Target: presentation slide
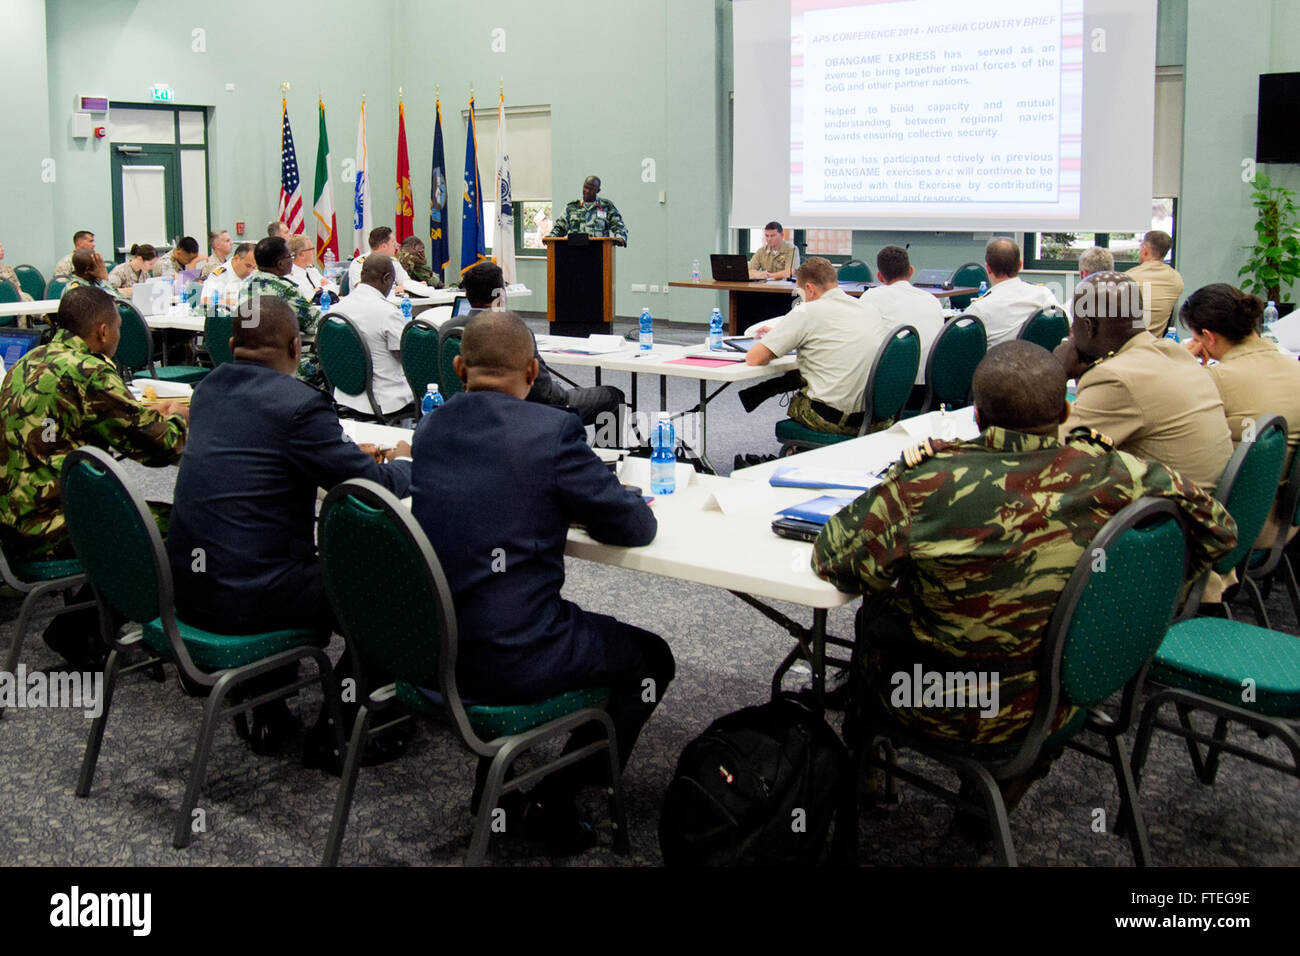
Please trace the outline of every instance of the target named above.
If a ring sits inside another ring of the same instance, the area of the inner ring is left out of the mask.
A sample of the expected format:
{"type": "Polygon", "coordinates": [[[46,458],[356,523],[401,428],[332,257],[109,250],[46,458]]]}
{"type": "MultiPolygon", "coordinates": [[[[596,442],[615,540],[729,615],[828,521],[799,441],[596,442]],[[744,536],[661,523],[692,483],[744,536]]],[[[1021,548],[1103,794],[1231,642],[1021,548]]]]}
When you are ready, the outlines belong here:
{"type": "Polygon", "coordinates": [[[1131,231],[1147,229],[1150,221],[1155,87],[1156,0],[734,0],[734,140],[732,225],[752,228],[772,218],[802,228],[963,231],[1131,231]]]}
{"type": "Polygon", "coordinates": [[[1074,219],[1079,215],[1082,114],[1083,0],[1002,0],[996,14],[972,13],[969,0],[921,0],[847,5],[829,0],[793,0],[791,23],[790,211],[794,214],[889,214],[956,205],[979,206],[985,214],[1033,214],[1074,219]]]}

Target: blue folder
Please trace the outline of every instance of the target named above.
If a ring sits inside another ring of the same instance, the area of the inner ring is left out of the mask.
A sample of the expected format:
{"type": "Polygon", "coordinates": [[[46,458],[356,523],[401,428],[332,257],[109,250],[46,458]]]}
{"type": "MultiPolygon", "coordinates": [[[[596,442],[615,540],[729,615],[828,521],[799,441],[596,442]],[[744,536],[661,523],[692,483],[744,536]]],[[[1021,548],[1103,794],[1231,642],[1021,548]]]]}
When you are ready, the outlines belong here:
{"type": "Polygon", "coordinates": [[[854,502],[857,498],[850,496],[838,496],[824,495],[784,509],[778,513],[784,516],[799,519],[820,525],[824,525],[833,515],[854,502]]]}

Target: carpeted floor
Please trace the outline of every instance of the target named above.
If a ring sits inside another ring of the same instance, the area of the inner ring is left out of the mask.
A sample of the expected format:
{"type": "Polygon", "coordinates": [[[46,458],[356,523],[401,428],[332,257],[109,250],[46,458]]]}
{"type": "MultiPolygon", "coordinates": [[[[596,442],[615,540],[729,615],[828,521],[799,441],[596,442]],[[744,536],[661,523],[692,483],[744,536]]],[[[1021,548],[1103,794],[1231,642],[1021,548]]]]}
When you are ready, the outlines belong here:
{"type": "MultiPolygon", "coordinates": [[[[0,863],[11,865],[312,865],[321,855],[337,786],[335,777],[301,767],[296,752],[258,758],[227,727],[220,730],[200,803],[205,829],[185,851],[171,849],[170,832],[194,748],[202,704],[182,694],[170,672],[164,685],[135,674],[125,680],[116,696],[93,790],[85,801],[72,796],[89,723],[79,710],[9,710],[0,727],[0,863]]],[[[719,715],[766,698],[771,672],[790,646],[789,636],[725,591],[570,559],[565,596],[594,611],[612,614],[665,636],[677,658],[677,677],[641,738],[624,778],[633,853],[626,859],[613,854],[603,798],[594,791],[584,795],[585,810],[601,832],[602,845],[573,859],[550,860],[508,834],[493,838],[489,860],[499,865],[659,865],[657,829],[661,799],[683,746],[719,715]]],[[[1163,865],[1294,865],[1299,864],[1300,792],[1295,779],[1227,757],[1215,787],[1197,783],[1182,742],[1157,734],[1142,782],[1141,796],[1156,862],[1163,865]]],[[[468,839],[473,759],[442,729],[422,727],[403,760],[363,771],[341,859],[348,865],[441,865],[458,863],[468,839]]],[[[1127,842],[1109,832],[1119,807],[1110,769],[1069,751],[1012,815],[1012,829],[1023,865],[1132,865],[1127,842]],[[1096,808],[1105,810],[1105,832],[1095,831],[1096,808]]],[[[990,862],[992,857],[951,829],[952,808],[923,792],[903,787],[900,807],[889,812],[863,810],[859,857],[864,865],[967,865],[990,862]]],[[[771,426],[784,414],[775,401],[746,416],[730,389],[710,408],[709,453],[722,474],[736,452],[776,452],[771,426]]],[[[131,467],[150,496],[167,496],[175,470],[131,467]]],[[[57,668],[61,661],[36,637],[30,638],[22,657],[28,669],[57,668]]],[[[1297,621],[1280,590],[1268,602],[1275,628],[1297,634],[1297,621]]],[[[668,392],[670,408],[689,407],[698,399],[696,384],[673,381],[668,392]]],[[[8,647],[19,602],[0,598],[0,645],[8,647]]],[[[831,634],[851,635],[853,606],[830,614],[831,634]]],[[[646,413],[657,410],[656,380],[643,375],[640,399],[646,413]]],[[[293,706],[314,720],[320,695],[306,692],[293,706]]],[[[662,329],[662,339],[695,340],[701,333],[662,329]]],[[[784,612],[805,621],[810,613],[788,605],[784,612]]],[[[604,380],[627,390],[625,374],[604,380]]],[[[336,637],[330,652],[336,659],[343,645],[336,637]]],[[[590,384],[590,372],[569,376],[590,384]]],[[[1241,742],[1260,746],[1252,733],[1241,742]]]]}

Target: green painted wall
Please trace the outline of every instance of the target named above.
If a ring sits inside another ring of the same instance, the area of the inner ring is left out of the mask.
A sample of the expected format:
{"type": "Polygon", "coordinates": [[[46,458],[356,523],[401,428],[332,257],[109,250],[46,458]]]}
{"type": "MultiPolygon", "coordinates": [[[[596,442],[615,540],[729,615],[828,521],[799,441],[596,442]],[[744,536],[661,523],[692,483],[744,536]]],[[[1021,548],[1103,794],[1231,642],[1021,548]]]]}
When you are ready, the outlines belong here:
{"type": "MultiPolygon", "coordinates": [[[[0,87],[10,92],[5,101],[3,147],[0,151],[0,181],[3,185],[3,200],[0,204],[0,240],[5,247],[7,265],[29,263],[38,267],[49,280],[55,259],[50,255],[54,245],[52,212],[55,192],[66,183],[71,170],[47,164],[51,158],[45,38],[45,5],[43,0],[6,0],[4,8],[5,39],[0,58],[0,87]]],[[[65,114],[61,120],[66,136],[68,119],[65,114]]]]}

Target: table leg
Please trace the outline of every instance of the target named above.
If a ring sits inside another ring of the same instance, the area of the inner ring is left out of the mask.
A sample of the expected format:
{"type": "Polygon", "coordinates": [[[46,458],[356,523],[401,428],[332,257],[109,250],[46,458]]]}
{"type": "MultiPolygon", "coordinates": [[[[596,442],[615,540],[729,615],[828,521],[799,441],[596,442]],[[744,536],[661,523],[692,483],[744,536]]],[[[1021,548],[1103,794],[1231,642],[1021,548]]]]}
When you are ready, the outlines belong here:
{"type": "Polygon", "coordinates": [[[708,401],[706,389],[706,380],[699,380],[700,402],[700,458],[705,465],[712,473],[716,473],[709,464],[707,453],[707,431],[706,427],[707,405],[708,401]]]}
{"type": "Polygon", "coordinates": [[[825,679],[826,635],[827,609],[814,609],[813,624],[811,633],[812,655],[812,687],[814,711],[819,715],[824,713],[825,679]]]}
{"type": "Polygon", "coordinates": [[[729,324],[730,328],[729,335],[737,337],[740,333],[740,294],[735,291],[731,291],[728,295],[729,324]]]}
{"type": "Polygon", "coordinates": [[[595,385],[598,387],[602,385],[602,368],[599,366],[595,366],[595,385]]]}
{"type": "Polygon", "coordinates": [[[660,402],[659,411],[668,411],[667,400],[667,376],[659,375],[660,393],[660,402]]]}

